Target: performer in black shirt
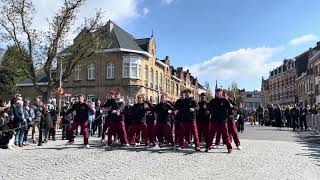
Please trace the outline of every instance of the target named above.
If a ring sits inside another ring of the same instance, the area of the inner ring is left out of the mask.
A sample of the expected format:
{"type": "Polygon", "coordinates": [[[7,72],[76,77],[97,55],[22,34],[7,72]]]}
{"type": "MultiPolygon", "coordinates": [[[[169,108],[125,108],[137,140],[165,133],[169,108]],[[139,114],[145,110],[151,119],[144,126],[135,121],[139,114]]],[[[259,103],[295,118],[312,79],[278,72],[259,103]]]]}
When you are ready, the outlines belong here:
{"type": "Polygon", "coordinates": [[[74,142],[73,136],[73,132],[80,124],[84,137],[84,143],[86,146],[86,148],[90,148],[89,144],[88,143],[88,122],[89,112],[93,113],[94,112],[92,108],[85,102],[85,96],[83,95],[79,95],[79,102],[78,102],[71,107],[65,114],[67,115],[75,111],[76,113],[75,118],[74,116],[74,121],[70,124],[67,135],[68,135],[68,144],[73,144],[74,142]]]}
{"type": "Polygon", "coordinates": [[[210,134],[208,140],[206,144],[206,152],[208,152],[209,151],[212,144],[213,138],[216,133],[222,133],[222,136],[223,140],[226,144],[228,149],[228,153],[232,153],[232,148],[231,143],[229,137],[227,123],[229,116],[229,112],[232,110],[229,101],[222,96],[222,89],[218,88],[217,90],[216,88],[216,97],[210,101],[209,106],[212,112],[212,116],[214,125],[211,129],[210,134]]]}

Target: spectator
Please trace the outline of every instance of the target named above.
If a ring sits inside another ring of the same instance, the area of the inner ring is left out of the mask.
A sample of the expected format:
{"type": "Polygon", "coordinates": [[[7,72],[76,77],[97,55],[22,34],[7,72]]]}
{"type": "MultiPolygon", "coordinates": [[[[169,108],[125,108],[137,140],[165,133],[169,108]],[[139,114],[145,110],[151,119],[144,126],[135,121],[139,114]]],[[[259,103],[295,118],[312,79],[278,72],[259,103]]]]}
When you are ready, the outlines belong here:
{"type": "Polygon", "coordinates": [[[16,135],[15,136],[15,140],[14,144],[18,147],[23,147],[22,143],[23,141],[24,134],[26,121],[25,114],[23,108],[23,101],[19,99],[15,102],[16,104],[14,108],[13,109],[13,114],[14,118],[13,121],[16,135]]]}
{"type": "Polygon", "coordinates": [[[49,133],[50,129],[54,128],[53,127],[53,124],[51,114],[49,110],[49,105],[47,104],[45,104],[43,108],[44,110],[43,118],[44,126],[42,130],[44,133],[44,138],[43,143],[47,143],[48,141],[49,133]]]}
{"type": "Polygon", "coordinates": [[[24,145],[29,145],[28,141],[27,137],[28,139],[28,134],[29,130],[32,126],[32,122],[34,121],[35,116],[34,112],[32,108],[30,108],[30,101],[26,100],[25,99],[24,106],[24,110],[26,115],[27,113],[28,117],[26,117],[27,122],[26,125],[26,130],[24,135],[23,144],[24,145]]]}

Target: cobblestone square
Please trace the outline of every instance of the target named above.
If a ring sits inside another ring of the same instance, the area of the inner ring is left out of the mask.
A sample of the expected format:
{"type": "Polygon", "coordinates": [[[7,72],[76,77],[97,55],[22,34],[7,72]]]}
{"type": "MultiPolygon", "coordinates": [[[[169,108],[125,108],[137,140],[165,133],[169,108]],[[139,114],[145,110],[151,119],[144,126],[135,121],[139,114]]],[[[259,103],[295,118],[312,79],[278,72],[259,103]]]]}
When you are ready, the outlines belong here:
{"type": "Polygon", "coordinates": [[[136,147],[122,148],[118,147],[112,148],[100,145],[100,140],[96,137],[91,137],[89,141],[93,148],[89,149],[85,149],[82,144],[82,137],[78,137],[75,144],[66,146],[64,141],[58,140],[54,142],[50,141],[42,147],[31,145],[23,148],[12,150],[0,150],[1,174],[1,179],[20,179],[24,178],[33,179],[300,179],[320,179],[320,162],[319,158],[320,146],[310,141],[311,137],[316,141],[317,136],[308,137],[306,133],[300,135],[284,129],[280,130],[275,128],[253,126],[247,125],[244,133],[240,134],[243,150],[234,150],[231,154],[227,154],[226,147],[223,146],[206,153],[202,147],[202,152],[196,153],[191,148],[179,151],[173,151],[168,148],[147,149],[142,147],[136,147]],[[306,139],[300,137],[306,137],[306,139]]]}

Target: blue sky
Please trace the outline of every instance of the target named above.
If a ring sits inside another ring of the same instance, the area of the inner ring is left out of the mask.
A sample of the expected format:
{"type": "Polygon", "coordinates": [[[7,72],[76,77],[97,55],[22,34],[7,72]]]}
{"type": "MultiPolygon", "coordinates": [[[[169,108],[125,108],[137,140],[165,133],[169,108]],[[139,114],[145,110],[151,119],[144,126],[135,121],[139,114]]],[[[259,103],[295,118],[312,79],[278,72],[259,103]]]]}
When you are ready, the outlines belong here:
{"type": "MultiPolygon", "coordinates": [[[[95,0],[88,0],[80,13],[80,17],[92,16],[95,8],[102,8],[105,12],[106,21],[110,18],[137,38],[150,36],[153,29],[158,49],[157,54],[158,58],[163,58],[167,55],[170,56],[171,61],[174,66],[182,66],[190,69],[193,74],[197,75],[200,82],[209,81],[213,88],[216,80],[225,88],[233,81],[237,82],[239,87],[249,90],[260,89],[261,76],[267,77],[270,70],[280,64],[284,58],[293,58],[313,46],[320,38],[320,19],[320,1],[311,0],[307,2],[300,0],[270,0],[266,1],[258,0],[226,0],[222,1],[214,0],[203,0],[199,1],[189,0],[107,0],[103,1],[95,0]]],[[[41,18],[49,16],[58,8],[60,0],[34,0],[38,11],[36,26],[42,22],[41,18]]],[[[40,28],[47,28],[42,24],[40,28]]]]}

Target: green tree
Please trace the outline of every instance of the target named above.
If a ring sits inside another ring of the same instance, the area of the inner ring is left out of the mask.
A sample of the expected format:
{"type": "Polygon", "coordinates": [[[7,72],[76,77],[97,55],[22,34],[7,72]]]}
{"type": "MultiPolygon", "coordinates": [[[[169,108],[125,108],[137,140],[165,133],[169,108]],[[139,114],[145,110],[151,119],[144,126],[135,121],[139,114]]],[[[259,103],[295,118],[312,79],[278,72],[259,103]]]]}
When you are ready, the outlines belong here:
{"type": "Polygon", "coordinates": [[[34,17],[35,10],[31,0],[1,0],[0,11],[0,32],[2,32],[2,40],[11,43],[11,45],[15,45],[23,57],[18,59],[20,62],[21,58],[26,64],[23,74],[29,78],[32,82],[34,89],[47,101],[52,93],[59,85],[60,76],[58,75],[59,63],[63,64],[62,81],[68,78],[76,65],[86,62],[85,60],[91,57],[99,49],[103,46],[105,47],[110,44],[107,37],[104,36],[103,30],[97,30],[101,25],[101,11],[97,11],[95,17],[90,19],[85,19],[84,26],[72,28],[77,18],[77,13],[81,7],[85,2],[85,0],[65,0],[60,8],[49,22],[49,28],[45,31],[39,31],[33,28],[32,24],[34,17]],[[37,83],[37,76],[39,71],[45,73],[48,84],[40,87],[37,83]],[[73,44],[68,43],[69,34],[80,28],[82,30],[79,35],[74,39],[73,44]]]}
{"type": "Polygon", "coordinates": [[[20,82],[28,78],[24,72],[27,68],[28,67],[23,57],[27,54],[26,50],[23,50],[23,54],[21,54],[17,46],[8,46],[3,57],[2,63],[1,65],[6,68],[12,70],[16,74],[14,82],[20,82]]]}
{"type": "Polygon", "coordinates": [[[18,74],[12,69],[7,68],[3,66],[0,66],[0,97],[6,96],[10,96],[15,94],[17,92],[16,85],[18,77],[18,74]]]}
{"type": "Polygon", "coordinates": [[[205,83],[206,93],[207,96],[209,101],[212,99],[213,99],[213,95],[211,90],[209,82],[206,81],[205,83]]]}
{"type": "Polygon", "coordinates": [[[229,87],[230,87],[230,90],[229,90],[232,97],[234,99],[237,104],[243,103],[243,100],[240,93],[238,88],[238,84],[237,83],[233,81],[229,87]]]}

